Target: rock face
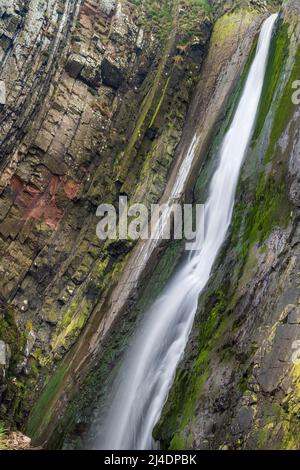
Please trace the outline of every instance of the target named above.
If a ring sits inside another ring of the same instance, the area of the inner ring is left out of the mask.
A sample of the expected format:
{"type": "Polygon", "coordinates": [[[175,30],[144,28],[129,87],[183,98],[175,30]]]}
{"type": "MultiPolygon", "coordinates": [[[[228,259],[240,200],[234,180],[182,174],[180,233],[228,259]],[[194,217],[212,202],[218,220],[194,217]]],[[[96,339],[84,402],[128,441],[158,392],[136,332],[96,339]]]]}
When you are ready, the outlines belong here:
{"type": "Polygon", "coordinates": [[[31,439],[20,432],[12,432],[3,438],[4,437],[1,437],[0,444],[0,450],[28,450],[30,449],[31,439]]]}
{"type": "MultiPolygon", "coordinates": [[[[0,419],[11,420],[13,425],[25,426],[32,406],[57,365],[76,342],[88,319],[102,320],[101,307],[126,264],[125,259],[133,244],[117,247],[101,242],[96,235],[96,209],[99,203],[115,203],[120,193],[148,205],[159,200],[164,190],[171,165],[180,139],[197,74],[206,52],[211,26],[203,10],[199,9],[197,17],[188,8],[181,11],[176,2],[164,2],[164,16],[154,24],[150,23],[147,1],[138,7],[131,2],[38,0],[9,2],[0,0],[0,52],[1,68],[0,81],[2,93],[0,136],[1,175],[0,180],[0,222],[1,278],[0,339],[11,348],[12,357],[4,381],[2,371],[0,419]],[[187,40],[188,32],[181,23],[190,16],[198,49],[196,54],[192,46],[184,48],[184,62],[175,60],[178,53],[176,46],[187,40]]],[[[93,356],[92,348],[85,354],[89,358],[93,356]]]]}
{"type": "Polygon", "coordinates": [[[270,75],[265,82],[265,93],[272,90],[267,107],[261,106],[253,139],[242,174],[230,235],[216,265],[211,281],[199,303],[199,311],[192,337],[161,420],[154,433],[164,446],[174,448],[225,449],[299,449],[299,350],[300,340],[299,317],[299,207],[296,188],[299,180],[299,128],[296,124],[300,112],[292,102],[291,85],[300,72],[300,29],[297,17],[298,5],[294,2],[285,2],[282,14],[282,22],[278,27],[268,68],[270,75]],[[275,62],[283,53],[287,59],[273,83],[275,62]],[[289,68],[289,59],[294,66],[289,68]]]}
{"type": "MultiPolygon", "coordinates": [[[[96,237],[96,209],[99,203],[116,203],[120,194],[149,206],[165,196],[195,131],[200,135],[198,153],[188,184],[187,199],[203,201],[215,155],[213,151],[230,117],[255,36],[266,13],[281,1],[207,2],[164,1],[149,12],[149,2],[101,0],[40,0],[12,1],[0,0],[0,251],[0,421],[27,430],[35,444],[60,448],[67,432],[69,441],[90,421],[93,401],[100,399],[133,330],[136,319],[170,275],[180,255],[180,246],[161,247],[139,277],[134,277],[135,243],[103,243],[96,237]]],[[[269,85],[253,143],[243,174],[231,233],[210,285],[199,305],[199,314],[188,349],[156,434],[165,447],[222,448],[297,447],[297,400],[299,320],[299,225],[299,148],[298,111],[287,105],[288,80],[283,67],[298,60],[299,26],[296,22],[297,2],[285,2],[274,55],[283,66],[280,73],[273,62],[275,83],[269,85]],[[278,123],[277,106],[287,108],[283,127],[278,123]]]]}

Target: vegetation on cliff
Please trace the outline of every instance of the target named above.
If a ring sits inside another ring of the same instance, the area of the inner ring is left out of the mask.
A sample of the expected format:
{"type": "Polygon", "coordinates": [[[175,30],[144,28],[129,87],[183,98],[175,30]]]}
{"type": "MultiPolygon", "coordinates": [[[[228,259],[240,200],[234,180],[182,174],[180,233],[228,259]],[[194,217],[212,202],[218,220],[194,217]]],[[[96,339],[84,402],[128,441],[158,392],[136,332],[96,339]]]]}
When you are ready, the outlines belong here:
{"type": "MultiPolygon", "coordinates": [[[[295,137],[295,106],[292,101],[292,84],[299,75],[299,38],[292,26],[284,21],[279,26],[273,41],[264,88],[264,98],[261,103],[251,148],[242,175],[229,239],[217,264],[214,277],[200,303],[193,341],[188,348],[187,359],[179,368],[175,382],[160,422],[156,427],[155,435],[165,447],[184,449],[197,446],[215,448],[268,448],[299,449],[300,430],[298,416],[298,383],[297,367],[287,360],[279,367],[290,388],[282,403],[280,384],[270,371],[268,379],[274,386],[264,381],[257,371],[264,368],[264,360],[276,363],[279,346],[282,322],[291,323],[286,310],[280,313],[278,322],[271,323],[270,336],[267,340],[270,353],[264,359],[264,350],[250,326],[251,312],[245,289],[253,289],[252,296],[259,296],[255,276],[259,277],[260,267],[272,249],[269,241],[280,227],[289,232],[295,224],[295,208],[290,202],[288,170],[292,147],[295,137]],[[215,429],[198,432],[204,441],[197,441],[198,419],[207,420],[215,429]],[[228,386],[219,382],[222,371],[226,375],[232,373],[228,386]],[[274,398],[269,397],[269,404],[264,394],[271,390],[274,398]],[[217,386],[230,387],[231,391],[217,390],[217,386]],[[238,373],[233,372],[235,367],[240,368],[238,373]]],[[[255,314],[266,319],[269,307],[265,305],[255,314]]],[[[285,352],[285,358],[292,355],[293,334],[290,339],[290,350],[285,352]]],[[[288,287],[278,285],[277,295],[288,287]]],[[[266,277],[264,281],[267,285],[271,281],[266,277]]],[[[297,298],[296,305],[289,308],[297,310],[297,298]]]]}
{"type": "MultiPolygon", "coordinates": [[[[1,77],[7,84],[7,104],[1,107],[1,151],[3,168],[0,180],[1,305],[0,310],[0,449],[7,447],[9,430],[24,428],[35,441],[53,447],[80,447],[95,408],[100,409],[126,347],[143,313],[159,293],[179,263],[183,246],[175,241],[159,249],[107,332],[114,290],[128,268],[135,247],[132,241],[101,243],[96,236],[96,206],[103,201],[115,203],[120,195],[127,195],[130,201],[151,204],[159,201],[170,182],[170,176],[192,132],[197,131],[197,119],[207,104],[203,95],[215,92],[220,102],[208,107],[206,124],[209,131],[199,155],[200,173],[187,198],[203,203],[220,142],[229,125],[255,52],[258,26],[269,11],[279,8],[281,1],[133,0],[126,2],[55,1],[51,13],[47,0],[41,0],[38,8],[19,9],[18,2],[12,2],[7,15],[1,15],[0,60],[3,66],[1,77]],[[247,36],[254,41],[246,64],[247,36]],[[231,57],[245,66],[242,75],[237,64],[229,66],[231,57]],[[206,64],[209,46],[216,56],[206,64]],[[226,74],[231,86],[222,91],[226,74]],[[240,44],[246,49],[235,56],[240,44]],[[20,62],[18,70],[15,65],[14,53],[20,62]]],[[[297,111],[291,100],[292,83],[300,78],[300,54],[297,6],[292,0],[285,2],[274,38],[254,134],[240,180],[230,233],[200,304],[192,337],[155,435],[165,448],[299,448],[299,367],[289,367],[286,350],[294,338],[288,326],[299,326],[297,204],[297,111]],[[276,378],[272,363],[282,363],[276,378]]]]}

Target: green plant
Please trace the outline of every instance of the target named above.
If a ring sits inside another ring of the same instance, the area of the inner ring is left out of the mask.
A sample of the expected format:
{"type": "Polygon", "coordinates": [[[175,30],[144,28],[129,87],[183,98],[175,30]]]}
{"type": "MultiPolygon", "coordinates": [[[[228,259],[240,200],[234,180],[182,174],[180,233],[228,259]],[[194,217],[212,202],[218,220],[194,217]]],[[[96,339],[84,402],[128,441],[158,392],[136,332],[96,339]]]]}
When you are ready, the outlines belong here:
{"type": "Polygon", "coordinates": [[[6,443],[7,430],[2,422],[0,422],[0,450],[5,450],[7,448],[6,443]]]}

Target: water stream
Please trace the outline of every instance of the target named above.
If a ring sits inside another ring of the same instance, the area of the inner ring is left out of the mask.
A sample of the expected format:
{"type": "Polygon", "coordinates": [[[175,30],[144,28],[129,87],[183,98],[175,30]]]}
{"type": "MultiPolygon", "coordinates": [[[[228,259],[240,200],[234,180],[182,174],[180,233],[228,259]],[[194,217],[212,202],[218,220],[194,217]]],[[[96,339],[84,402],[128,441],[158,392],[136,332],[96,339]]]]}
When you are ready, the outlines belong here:
{"type": "MultiPolygon", "coordinates": [[[[233,121],[222,143],[218,159],[219,163],[210,184],[209,194],[205,207],[205,234],[200,246],[187,258],[178,272],[169,282],[163,292],[145,315],[129,349],[113,386],[107,405],[108,410],[103,423],[97,431],[94,447],[98,449],[117,450],[150,449],[155,447],[152,436],[152,431],[160,416],[174,378],[177,366],[183,355],[195,317],[199,296],[209,279],[213,265],[224,241],[231,222],[237,184],[241,168],[252,134],[261,97],[272,32],[277,15],[272,15],[264,23],[261,30],[255,57],[250,69],[233,121]]],[[[195,136],[190,147],[195,148],[195,136]]],[[[191,160],[189,151],[185,163],[191,160]]]]}

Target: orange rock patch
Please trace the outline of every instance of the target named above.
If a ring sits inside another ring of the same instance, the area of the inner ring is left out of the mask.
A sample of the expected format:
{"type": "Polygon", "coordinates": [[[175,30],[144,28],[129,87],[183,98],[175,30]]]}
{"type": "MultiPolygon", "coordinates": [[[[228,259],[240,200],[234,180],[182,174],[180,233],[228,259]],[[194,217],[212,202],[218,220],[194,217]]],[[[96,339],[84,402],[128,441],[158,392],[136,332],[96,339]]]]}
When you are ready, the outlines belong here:
{"type": "Polygon", "coordinates": [[[77,183],[73,180],[70,179],[69,181],[68,179],[64,185],[64,191],[67,197],[72,200],[73,199],[76,197],[79,192],[80,187],[78,183],[77,183]]]}

